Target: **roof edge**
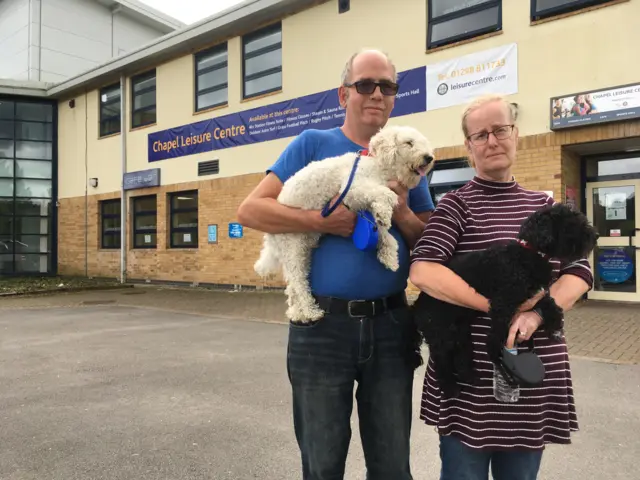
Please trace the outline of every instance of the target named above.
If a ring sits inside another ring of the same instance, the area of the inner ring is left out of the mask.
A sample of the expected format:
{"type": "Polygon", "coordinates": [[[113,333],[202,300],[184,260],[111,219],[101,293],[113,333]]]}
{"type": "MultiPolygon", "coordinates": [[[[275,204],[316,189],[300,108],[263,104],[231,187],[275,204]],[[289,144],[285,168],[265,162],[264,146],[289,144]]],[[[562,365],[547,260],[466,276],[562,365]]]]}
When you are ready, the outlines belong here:
{"type": "Polygon", "coordinates": [[[23,80],[19,80],[0,78],[0,94],[7,95],[42,97],[49,97],[48,90],[54,86],[54,83],[23,80]]]}
{"type": "Polygon", "coordinates": [[[112,0],[123,7],[143,15],[149,19],[155,22],[171,28],[174,30],[178,30],[187,26],[187,24],[146,4],[137,0],[112,0]]]}

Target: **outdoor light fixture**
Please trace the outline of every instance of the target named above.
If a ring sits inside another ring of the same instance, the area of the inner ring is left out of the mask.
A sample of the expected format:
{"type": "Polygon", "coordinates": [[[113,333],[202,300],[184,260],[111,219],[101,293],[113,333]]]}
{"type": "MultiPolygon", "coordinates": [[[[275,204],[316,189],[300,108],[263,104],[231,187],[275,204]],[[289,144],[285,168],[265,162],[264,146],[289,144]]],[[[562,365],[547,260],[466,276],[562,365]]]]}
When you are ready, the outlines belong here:
{"type": "Polygon", "coordinates": [[[90,185],[94,188],[96,188],[98,185],[98,178],[90,178],[90,185]]]}

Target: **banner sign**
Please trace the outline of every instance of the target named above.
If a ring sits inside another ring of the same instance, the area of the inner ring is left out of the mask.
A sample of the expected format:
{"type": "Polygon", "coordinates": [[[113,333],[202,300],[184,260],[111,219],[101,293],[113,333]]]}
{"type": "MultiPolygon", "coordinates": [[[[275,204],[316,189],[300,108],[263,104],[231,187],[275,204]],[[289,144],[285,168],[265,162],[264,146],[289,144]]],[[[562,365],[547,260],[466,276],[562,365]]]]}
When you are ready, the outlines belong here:
{"type": "MultiPolygon", "coordinates": [[[[339,106],[338,88],[258,108],[214,118],[153,133],[148,135],[148,161],[151,162],[217,150],[296,136],[306,129],[328,129],[341,126],[345,115],[344,109],[339,106]]],[[[396,117],[426,111],[425,66],[398,73],[398,80],[400,87],[391,117],[396,117]]]]}
{"type": "Polygon", "coordinates": [[[518,92],[517,44],[515,43],[467,55],[427,66],[426,76],[427,88],[427,110],[429,111],[467,103],[480,95],[494,93],[506,95],[513,94],[518,92]]]}
{"type": "Polygon", "coordinates": [[[583,92],[559,97],[552,98],[550,104],[551,130],[568,128],[640,118],[640,83],[636,83],[617,87],[583,92]]]}
{"type": "Polygon", "coordinates": [[[156,187],[160,186],[160,169],[158,168],[141,171],[125,173],[123,179],[124,190],[129,190],[143,188],[156,187]]]}

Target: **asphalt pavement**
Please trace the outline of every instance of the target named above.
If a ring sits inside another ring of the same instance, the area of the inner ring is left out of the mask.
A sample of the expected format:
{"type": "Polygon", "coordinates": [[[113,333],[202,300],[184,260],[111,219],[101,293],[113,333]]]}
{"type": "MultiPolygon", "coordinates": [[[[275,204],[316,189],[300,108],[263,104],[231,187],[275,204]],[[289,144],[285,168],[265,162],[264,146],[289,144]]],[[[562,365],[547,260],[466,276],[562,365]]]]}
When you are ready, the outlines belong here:
{"type": "MultiPolygon", "coordinates": [[[[282,324],[261,322],[140,307],[107,304],[65,307],[0,309],[0,480],[196,480],[301,479],[299,458],[291,421],[290,393],[285,366],[287,327],[282,324]]],[[[571,446],[549,446],[544,456],[540,480],[636,479],[640,442],[640,366],[610,364],[575,359],[572,364],[581,430],[571,446]]],[[[416,372],[412,463],[415,480],[438,479],[437,434],[418,420],[419,397],[425,368],[416,372]]],[[[346,480],[365,479],[355,410],[352,441],[347,468],[346,480]]]]}

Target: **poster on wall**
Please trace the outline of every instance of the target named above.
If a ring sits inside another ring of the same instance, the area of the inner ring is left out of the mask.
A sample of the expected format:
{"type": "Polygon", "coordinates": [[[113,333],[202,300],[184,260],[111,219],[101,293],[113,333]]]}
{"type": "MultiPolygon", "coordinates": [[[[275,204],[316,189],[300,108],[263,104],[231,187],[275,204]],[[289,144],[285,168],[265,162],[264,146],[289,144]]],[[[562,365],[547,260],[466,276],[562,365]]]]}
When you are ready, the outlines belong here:
{"type": "Polygon", "coordinates": [[[571,186],[565,186],[565,204],[574,210],[578,210],[577,203],[577,193],[576,188],[575,188],[571,186]]]}
{"type": "Polygon", "coordinates": [[[606,220],[626,220],[627,218],[626,212],[627,200],[627,195],[624,193],[612,193],[605,195],[605,212],[606,220]]]}
{"type": "Polygon", "coordinates": [[[468,103],[476,97],[483,94],[494,93],[506,95],[518,93],[518,56],[517,44],[513,43],[507,45],[467,55],[427,66],[426,76],[427,80],[427,111],[468,103]]]}
{"type": "Polygon", "coordinates": [[[630,279],[634,272],[634,264],[632,258],[627,255],[622,249],[606,249],[598,256],[597,265],[597,272],[601,280],[608,283],[616,284],[623,283],[630,279]]]}
{"type": "MultiPolygon", "coordinates": [[[[341,126],[344,120],[345,111],[339,104],[337,88],[273,104],[148,134],[148,161],[151,162],[239,146],[296,136],[308,128],[327,129],[341,126]]],[[[397,73],[399,88],[391,118],[426,111],[425,74],[425,66],[397,73]]]]}
{"type": "Polygon", "coordinates": [[[551,98],[550,109],[551,121],[551,130],[568,128],[640,118],[640,83],[611,88],[579,92],[551,98]]]}

